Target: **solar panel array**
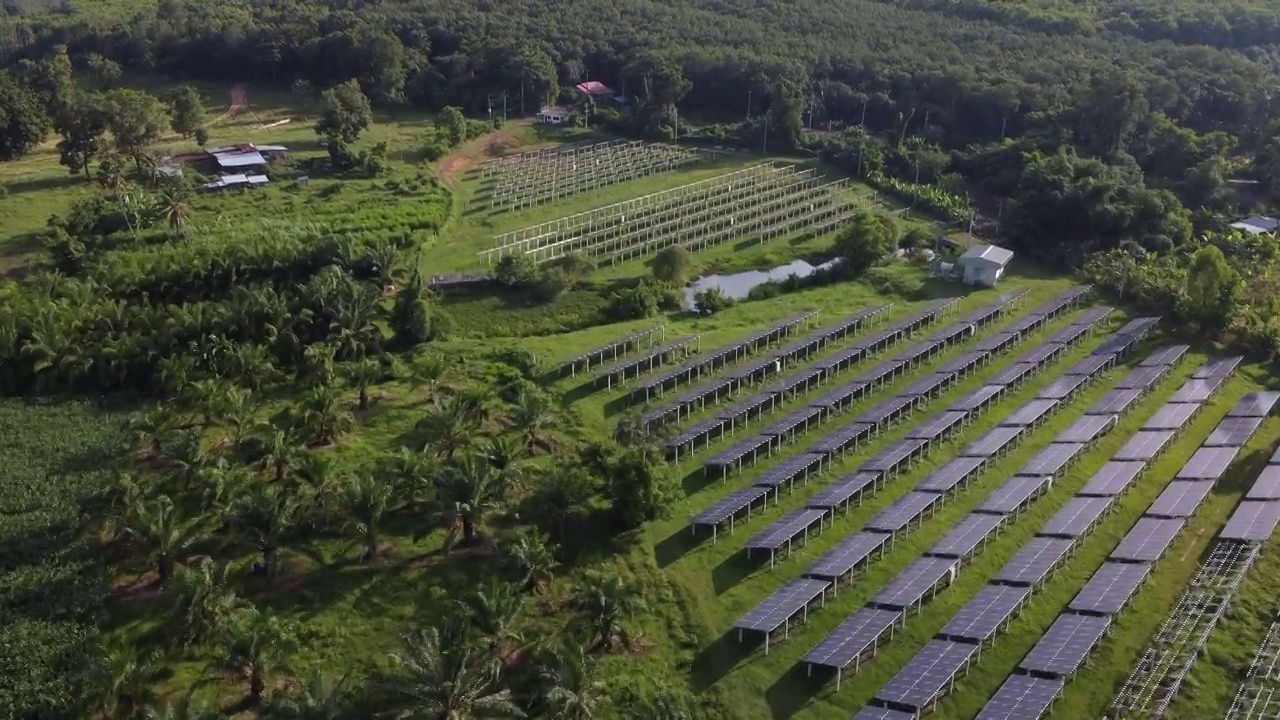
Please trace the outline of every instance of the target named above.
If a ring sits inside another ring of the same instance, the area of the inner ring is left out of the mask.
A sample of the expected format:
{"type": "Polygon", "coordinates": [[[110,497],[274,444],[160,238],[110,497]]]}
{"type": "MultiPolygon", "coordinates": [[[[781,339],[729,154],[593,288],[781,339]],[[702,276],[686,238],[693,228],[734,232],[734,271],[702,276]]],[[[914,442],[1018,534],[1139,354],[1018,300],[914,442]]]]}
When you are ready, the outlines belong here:
{"type": "Polygon", "coordinates": [[[617,364],[608,366],[596,375],[594,382],[596,386],[604,385],[610,388],[614,385],[648,372],[675,359],[696,351],[700,341],[700,336],[692,335],[672,341],[651,349],[642,355],[617,364]]]}
{"type": "Polygon", "coordinates": [[[561,374],[573,376],[580,370],[588,370],[594,365],[602,365],[624,356],[640,348],[642,343],[647,347],[651,347],[657,335],[660,343],[665,337],[665,325],[658,325],[628,335],[583,353],[565,362],[561,368],[561,374]]]}

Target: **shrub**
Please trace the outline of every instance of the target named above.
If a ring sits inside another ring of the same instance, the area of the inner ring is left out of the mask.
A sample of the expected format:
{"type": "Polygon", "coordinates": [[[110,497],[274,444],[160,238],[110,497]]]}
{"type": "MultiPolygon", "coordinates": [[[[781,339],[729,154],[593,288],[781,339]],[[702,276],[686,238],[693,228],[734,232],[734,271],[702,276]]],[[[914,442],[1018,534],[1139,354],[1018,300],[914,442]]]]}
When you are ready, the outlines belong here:
{"type": "Polygon", "coordinates": [[[717,287],[711,287],[694,295],[695,310],[700,314],[713,315],[734,305],[736,301],[717,287]]]}
{"type": "Polygon", "coordinates": [[[513,288],[527,286],[534,282],[538,276],[538,268],[534,261],[526,255],[506,255],[498,261],[494,273],[494,279],[503,286],[513,288]]]}
{"type": "Polygon", "coordinates": [[[654,259],[652,269],[654,278],[660,282],[676,285],[684,285],[693,273],[693,259],[691,253],[681,245],[673,245],[665,248],[658,253],[654,259]]]}
{"type": "Polygon", "coordinates": [[[864,280],[879,292],[886,295],[894,295],[905,298],[915,298],[923,288],[924,281],[917,272],[904,273],[900,268],[886,266],[871,268],[865,275],[864,280]]]}
{"type": "Polygon", "coordinates": [[[609,297],[606,312],[608,318],[613,321],[623,321],[651,317],[658,314],[663,294],[660,289],[648,282],[642,280],[635,286],[611,293],[609,297]]]}
{"type": "Polygon", "coordinates": [[[770,299],[783,294],[783,289],[780,283],[776,281],[769,281],[752,288],[748,293],[748,299],[755,301],[770,299]]]}
{"type": "Polygon", "coordinates": [[[512,347],[506,347],[492,352],[490,357],[495,361],[512,367],[519,371],[525,378],[532,378],[539,363],[539,357],[534,353],[524,348],[512,347]]]}

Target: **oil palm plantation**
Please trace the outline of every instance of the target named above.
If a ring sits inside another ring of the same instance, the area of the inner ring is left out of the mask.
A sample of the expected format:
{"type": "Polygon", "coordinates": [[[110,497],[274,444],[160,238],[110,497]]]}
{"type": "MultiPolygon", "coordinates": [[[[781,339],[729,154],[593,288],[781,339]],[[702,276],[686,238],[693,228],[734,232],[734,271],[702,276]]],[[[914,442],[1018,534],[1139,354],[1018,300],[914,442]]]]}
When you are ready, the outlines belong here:
{"type": "Polygon", "coordinates": [[[553,433],[556,424],[550,403],[542,391],[532,390],[522,390],[516,397],[509,414],[509,421],[521,438],[525,450],[530,454],[553,451],[556,445],[553,433]]]}
{"type": "Polygon", "coordinates": [[[231,588],[228,579],[228,565],[217,563],[209,557],[203,557],[201,561],[180,574],[175,590],[172,617],[176,631],[171,636],[180,639],[183,646],[204,642],[219,634],[231,617],[243,604],[231,588]]]}
{"type": "Polygon", "coordinates": [[[231,525],[240,531],[246,541],[254,545],[262,556],[262,572],[270,578],[275,576],[279,568],[279,553],[288,535],[300,520],[301,512],[300,504],[291,491],[279,485],[252,484],[242,489],[231,501],[228,518],[231,525]]]}
{"type": "Polygon", "coordinates": [[[507,498],[507,478],[501,473],[482,455],[469,453],[457,457],[444,468],[439,479],[437,500],[441,514],[449,527],[449,534],[446,540],[446,548],[450,548],[459,542],[469,545],[475,542],[486,517],[491,513],[502,508],[507,498]]]}
{"type": "Polygon", "coordinates": [[[248,685],[246,703],[254,708],[259,705],[273,675],[284,669],[287,656],[297,644],[296,628],[289,622],[268,612],[251,607],[234,612],[223,632],[225,647],[217,662],[221,669],[230,676],[244,679],[248,685]]]}
{"type": "Polygon", "coordinates": [[[527,592],[537,592],[551,581],[556,563],[553,547],[545,534],[537,530],[532,530],[520,534],[515,541],[504,547],[508,565],[514,570],[520,586],[527,592]]]}
{"type": "Polygon", "coordinates": [[[137,647],[129,643],[119,642],[104,647],[105,662],[99,667],[97,675],[92,678],[94,686],[84,689],[92,693],[94,709],[100,716],[109,720],[130,720],[138,716],[155,698],[155,686],[163,678],[163,669],[156,654],[140,653],[137,647]]]}
{"type": "Polygon", "coordinates": [[[608,650],[619,644],[625,648],[630,646],[632,637],[627,626],[628,622],[643,605],[636,590],[627,586],[620,577],[606,577],[598,575],[589,578],[578,587],[571,601],[572,606],[578,611],[594,642],[592,647],[608,650]]]}
{"type": "Polygon", "coordinates": [[[393,498],[393,485],[379,473],[363,473],[351,477],[339,489],[337,499],[339,507],[347,519],[347,526],[353,528],[363,541],[363,550],[360,560],[365,561],[374,558],[378,551],[379,531],[383,516],[387,510],[393,498]]]}
{"type": "Polygon", "coordinates": [[[266,710],[265,716],[271,720],[346,720],[353,716],[351,702],[347,693],[347,685],[345,676],[336,678],[317,672],[310,676],[304,684],[274,701],[266,710]]]}
{"type": "Polygon", "coordinates": [[[378,360],[368,357],[349,363],[345,369],[349,381],[356,387],[358,395],[358,410],[368,410],[370,404],[369,387],[384,377],[384,368],[378,360]]]}
{"type": "Polygon", "coordinates": [[[417,425],[425,441],[425,449],[447,460],[452,459],[455,454],[471,446],[480,431],[480,423],[470,406],[458,397],[454,396],[447,399],[434,401],[417,425]]]}
{"type": "Polygon", "coordinates": [[[475,645],[470,639],[466,622],[453,617],[439,626],[411,632],[403,636],[403,649],[391,656],[395,667],[392,674],[378,685],[391,699],[391,710],[385,715],[393,720],[493,720],[525,717],[524,713],[514,701],[510,689],[503,687],[499,660],[486,650],[475,645]]]}
{"type": "Polygon", "coordinates": [[[554,720],[594,720],[600,708],[608,701],[608,686],[597,677],[596,661],[587,655],[581,643],[569,635],[563,635],[552,656],[551,661],[540,675],[544,688],[544,701],[554,720]]]}
{"type": "Polygon", "coordinates": [[[354,425],[354,416],[342,406],[337,390],[327,385],[312,388],[304,395],[298,416],[305,440],[308,445],[317,446],[329,445],[350,431],[354,425]]]}
{"type": "Polygon", "coordinates": [[[157,571],[159,584],[164,585],[171,578],[176,558],[201,536],[196,524],[185,522],[169,496],[161,495],[153,499],[142,502],[133,514],[125,532],[126,536],[136,541],[147,549],[149,556],[157,571]]]}

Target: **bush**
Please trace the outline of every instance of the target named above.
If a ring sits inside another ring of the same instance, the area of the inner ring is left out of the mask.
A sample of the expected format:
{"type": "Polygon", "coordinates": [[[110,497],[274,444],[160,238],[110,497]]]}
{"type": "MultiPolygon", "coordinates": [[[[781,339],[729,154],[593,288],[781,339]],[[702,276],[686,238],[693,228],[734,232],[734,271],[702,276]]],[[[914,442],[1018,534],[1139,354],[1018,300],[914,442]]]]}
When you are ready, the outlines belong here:
{"type": "Polygon", "coordinates": [[[620,291],[616,291],[610,294],[606,311],[607,317],[613,321],[623,321],[651,317],[658,314],[663,295],[661,290],[649,282],[643,280],[634,286],[620,291]]]}
{"type": "Polygon", "coordinates": [[[782,295],[784,291],[781,284],[776,281],[769,281],[752,288],[748,293],[748,300],[757,301],[770,299],[782,295]]]}
{"type": "Polygon", "coordinates": [[[717,287],[712,287],[695,294],[694,299],[695,310],[700,314],[707,315],[712,315],[722,311],[734,305],[736,301],[717,287]]]}
{"type": "Polygon", "coordinates": [[[924,281],[917,272],[906,273],[900,268],[884,266],[870,269],[865,275],[865,281],[883,295],[894,295],[905,298],[915,298],[923,288],[924,281]]]}
{"type": "Polygon", "coordinates": [[[663,249],[655,256],[652,267],[652,272],[655,279],[661,282],[679,286],[685,284],[693,272],[693,259],[691,253],[681,245],[672,245],[663,249]]]}
{"type": "Polygon", "coordinates": [[[545,267],[534,289],[537,298],[545,303],[557,299],[573,287],[574,281],[562,267],[545,267]]]}
{"type": "Polygon", "coordinates": [[[490,356],[495,361],[513,367],[521,373],[525,378],[532,378],[539,363],[539,357],[534,353],[524,348],[508,347],[493,351],[490,356]]]}
{"type": "Polygon", "coordinates": [[[524,287],[533,283],[538,277],[538,268],[535,262],[526,255],[506,255],[498,261],[494,273],[494,279],[503,286],[510,288],[524,287]]]}

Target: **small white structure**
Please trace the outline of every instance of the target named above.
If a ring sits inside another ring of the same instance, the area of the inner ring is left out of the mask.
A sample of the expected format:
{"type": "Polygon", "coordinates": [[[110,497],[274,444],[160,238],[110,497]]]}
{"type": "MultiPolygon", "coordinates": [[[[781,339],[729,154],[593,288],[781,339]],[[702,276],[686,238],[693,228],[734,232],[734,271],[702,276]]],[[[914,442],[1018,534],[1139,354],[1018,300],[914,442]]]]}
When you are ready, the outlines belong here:
{"type": "Polygon", "coordinates": [[[215,191],[231,188],[244,187],[251,187],[268,184],[270,179],[265,175],[257,175],[231,174],[222,176],[217,180],[203,185],[204,190],[215,191]]]}
{"type": "Polygon", "coordinates": [[[1250,216],[1238,222],[1230,224],[1230,227],[1250,234],[1258,234],[1275,233],[1280,226],[1280,221],[1272,217],[1260,216],[1250,216]]]}
{"type": "Polygon", "coordinates": [[[956,266],[963,272],[962,279],[966,284],[993,287],[1002,276],[1008,264],[1012,260],[1014,252],[995,245],[973,246],[959,257],[956,266]]]}
{"type": "Polygon", "coordinates": [[[549,106],[541,109],[537,116],[537,120],[539,124],[558,125],[563,124],[569,120],[570,115],[570,111],[566,108],[559,106],[549,106]]]}

